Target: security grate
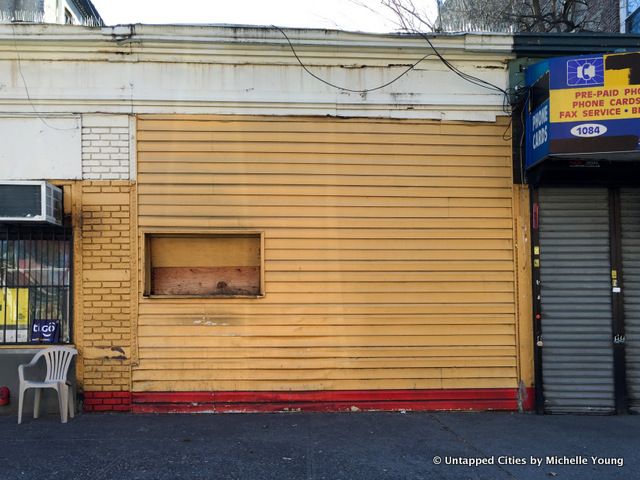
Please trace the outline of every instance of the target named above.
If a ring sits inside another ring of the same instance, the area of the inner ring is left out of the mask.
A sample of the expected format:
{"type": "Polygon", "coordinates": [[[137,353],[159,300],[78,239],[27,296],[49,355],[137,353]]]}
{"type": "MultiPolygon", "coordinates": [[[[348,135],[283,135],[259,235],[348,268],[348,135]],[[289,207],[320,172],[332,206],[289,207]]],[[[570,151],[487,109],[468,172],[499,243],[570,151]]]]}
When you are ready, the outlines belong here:
{"type": "Polygon", "coordinates": [[[621,189],[621,231],[623,270],[623,283],[626,345],[626,372],[627,388],[630,409],[635,413],[640,413],[640,189],[621,189]]]}
{"type": "Polygon", "coordinates": [[[542,373],[546,412],[552,413],[613,413],[615,407],[613,366],[611,286],[610,281],[610,247],[608,190],[604,188],[540,188],[539,193],[540,217],[540,267],[542,322],[542,373]]]}
{"type": "Polygon", "coordinates": [[[0,344],[47,343],[67,343],[71,341],[71,323],[72,313],[71,290],[72,266],[72,237],[70,228],[39,226],[0,225],[0,344]]]}

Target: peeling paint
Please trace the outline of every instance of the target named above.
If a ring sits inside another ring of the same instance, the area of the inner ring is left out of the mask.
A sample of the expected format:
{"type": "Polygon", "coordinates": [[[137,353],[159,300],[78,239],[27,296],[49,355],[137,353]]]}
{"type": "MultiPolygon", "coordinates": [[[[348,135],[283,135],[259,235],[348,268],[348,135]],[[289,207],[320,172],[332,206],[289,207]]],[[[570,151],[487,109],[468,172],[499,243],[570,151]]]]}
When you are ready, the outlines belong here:
{"type": "Polygon", "coordinates": [[[126,361],[127,359],[128,358],[124,355],[120,355],[118,356],[105,356],[104,359],[107,360],[115,360],[126,361]]]}
{"type": "MultiPolygon", "coordinates": [[[[33,105],[25,97],[15,56],[28,52],[30,61],[23,64],[22,69],[32,92],[46,92],[46,101],[39,94],[34,96],[39,112],[59,111],[63,104],[67,110],[83,113],[101,109],[130,114],[143,113],[192,113],[257,114],[335,115],[349,117],[435,118],[440,105],[449,105],[452,120],[492,121],[502,113],[502,99],[497,95],[478,90],[477,86],[461,84],[452,72],[441,69],[435,60],[406,75],[403,81],[371,94],[366,100],[376,99],[364,108],[356,95],[346,95],[329,88],[318,88],[317,80],[304,73],[277,29],[215,26],[124,25],[71,32],[64,26],[21,25],[0,27],[0,31],[12,52],[10,58],[0,61],[0,81],[8,84],[2,91],[14,111],[33,113],[33,105]],[[405,90],[422,94],[420,108],[400,109],[390,101],[389,94],[401,86],[405,90]],[[145,85],[144,89],[119,90],[123,78],[130,78],[135,85],[145,85]],[[65,51],[52,52],[49,45],[61,41],[69,46],[65,51]],[[483,112],[460,108],[468,105],[483,107],[483,112]],[[96,95],[109,106],[96,106],[96,95]],[[161,38],[162,48],[153,48],[161,38]],[[20,35],[12,36],[12,29],[17,29],[20,35]],[[241,96],[250,92],[251,101],[241,96]]],[[[394,34],[386,35],[307,29],[288,29],[294,44],[304,44],[307,65],[331,80],[347,79],[348,87],[356,90],[370,87],[372,78],[387,79],[389,72],[408,68],[425,51],[421,39],[394,34]],[[371,53],[362,59],[363,49],[371,53]]],[[[482,35],[465,34],[458,36],[434,36],[434,42],[444,54],[454,52],[485,80],[502,85],[508,80],[502,63],[512,58],[512,36],[502,34],[482,35]],[[482,60],[474,61],[481,52],[482,60]]]]}
{"type": "Polygon", "coordinates": [[[475,67],[479,69],[496,70],[503,70],[506,68],[503,66],[485,65],[478,65],[475,67]]]}

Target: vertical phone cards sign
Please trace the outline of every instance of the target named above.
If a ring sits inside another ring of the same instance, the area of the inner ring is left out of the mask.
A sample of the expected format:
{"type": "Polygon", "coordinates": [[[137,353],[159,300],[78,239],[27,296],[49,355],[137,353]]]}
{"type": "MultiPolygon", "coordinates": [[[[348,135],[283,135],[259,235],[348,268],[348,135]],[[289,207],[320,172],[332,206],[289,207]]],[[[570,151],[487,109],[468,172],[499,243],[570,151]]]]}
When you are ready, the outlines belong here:
{"type": "Polygon", "coordinates": [[[528,90],[528,113],[525,126],[527,138],[526,147],[526,163],[527,167],[534,165],[548,156],[549,152],[549,112],[550,108],[549,95],[549,81],[550,75],[548,62],[544,61],[536,64],[529,67],[526,72],[526,79],[528,90]]]}
{"type": "Polygon", "coordinates": [[[529,89],[528,97],[526,166],[530,168],[549,156],[562,157],[578,156],[599,159],[608,159],[607,154],[626,152],[640,152],[639,140],[640,124],[640,52],[555,58],[530,66],[526,73],[526,82],[529,89]]]}

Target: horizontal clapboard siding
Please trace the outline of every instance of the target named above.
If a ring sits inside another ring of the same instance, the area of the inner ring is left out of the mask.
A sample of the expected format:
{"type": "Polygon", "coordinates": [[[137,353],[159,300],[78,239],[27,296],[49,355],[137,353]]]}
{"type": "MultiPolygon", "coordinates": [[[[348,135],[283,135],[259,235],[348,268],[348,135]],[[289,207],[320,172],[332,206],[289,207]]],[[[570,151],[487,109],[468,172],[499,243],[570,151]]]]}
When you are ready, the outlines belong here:
{"type": "Polygon", "coordinates": [[[265,297],[257,299],[196,299],[142,298],[139,305],[138,342],[140,363],[133,370],[133,391],[310,390],[503,388],[517,387],[514,260],[510,144],[503,139],[507,123],[477,123],[217,116],[140,116],[138,123],[138,204],[140,232],[264,231],[265,297]]]}

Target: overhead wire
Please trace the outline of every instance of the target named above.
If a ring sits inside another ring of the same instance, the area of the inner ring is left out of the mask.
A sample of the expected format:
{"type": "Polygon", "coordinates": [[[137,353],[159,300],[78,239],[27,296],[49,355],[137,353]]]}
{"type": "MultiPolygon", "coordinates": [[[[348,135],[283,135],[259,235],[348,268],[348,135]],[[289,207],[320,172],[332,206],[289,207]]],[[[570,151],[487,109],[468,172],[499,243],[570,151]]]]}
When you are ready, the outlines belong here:
{"type": "Polygon", "coordinates": [[[37,110],[31,96],[27,82],[22,69],[22,62],[17,42],[17,33],[15,30],[15,25],[11,23],[13,40],[17,61],[18,72],[24,87],[26,97],[29,104],[37,118],[47,127],[50,129],[60,131],[66,131],[77,130],[79,127],[73,127],[63,128],[57,127],[48,122],[42,114],[42,113],[37,110]]]}
{"type": "MultiPolygon", "coordinates": [[[[344,91],[356,93],[365,93],[382,89],[394,83],[412,70],[421,62],[427,58],[434,55],[452,72],[467,82],[482,88],[494,91],[501,94],[503,99],[502,109],[504,113],[509,115],[509,120],[502,137],[506,141],[512,140],[513,136],[508,134],[512,127],[513,123],[513,114],[521,102],[526,102],[529,96],[528,89],[518,88],[521,86],[511,87],[505,89],[486,80],[464,72],[454,65],[441,54],[427,35],[418,31],[414,32],[423,38],[428,44],[433,53],[428,53],[410,66],[399,75],[390,81],[376,87],[365,89],[353,89],[335,84],[321,77],[309,69],[302,60],[298,54],[292,42],[284,30],[277,26],[273,25],[285,38],[294,56],[304,71],[314,78],[323,83],[334,88],[344,91]]],[[[523,130],[519,147],[521,157],[523,155],[522,146],[524,134],[524,128],[523,130]]],[[[524,107],[523,105],[521,115],[524,115],[524,107]]]]}
{"type": "MultiPolygon", "coordinates": [[[[486,80],[464,72],[454,65],[441,54],[427,35],[418,31],[414,32],[423,38],[428,44],[433,53],[428,53],[410,66],[398,76],[386,83],[372,88],[358,90],[334,84],[316,74],[308,68],[299,56],[292,42],[284,30],[277,26],[273,25],[285,38],[293,54],[300,65],[310,76],[327,85],[340,90],[356,93],[365,93],[382,89],[394,83],[412,70],[421,62],[427,58],[434,55],[451,71],[465,81],[482,88],[494,91],[501,94],[503,99],[502,109],[504,113],[509,115],[509,121],[502,136],[505,141],[513,140],[513,134],[507,135],[513,124],[513,114],[520,105],[521,111],[520,125],[524,125],[524,113],[530,94],[529,89],[520,85],[513,87],[503,88],[486,80]]],[[[523,147],[525,132],[521,126],[522,131],[519,143],[519,149],[520,157],[524,156],[523,147]]],[[[520,160],[520,176],[524,178],[524,164],[520,160]]]]}
{"type": "Polygon", "coordinates": [[[309,69],[299,56],[290,38],[282,28],[272,24],[272,27],[279,31],[287,41],[289,47],[297,61],[304,70],[304,71],[317,80],[327,85],[340,90],[355,93],[366,93],[382,89],[394,83],[414,69],[421,62],[427,58],[434,55],[451,71],[464,80],[479,87],[495,91],[503,95],[503,111],[508,114],[512,114],[515,101],[513,98],[516,92],[511,89],[504,89],[490,82],[462,71],[446,59],[439,51],[431,41],[428,36],[421,32],[417,31],[413,32],[422,37],[428,44],[433,53],[428,53],[411,65],[399,75],[390,81],[376,87],[364,89],[355,89],[335,84],[321,77],[309,69]]]}
{"type": "MultiPolygon", "coordinates": [[[[447,60],[438,50],[431,41],[428,36],[421,32],[417,31],[415,32],[425,40],[429,45],[433,53],[428,53],[409,66],[401,73],[386,83],[374,87],[362,89],[354,89],[336,84],[321,77],[309,69],[299,56],[290,38],[282,28],[275,25],[271,25],[283,35],[287,42],[293,55],[305,72],[317,80],[333,88],[353,93],[365,93],[380,90],[398,81],[412,70],[416,68],[422,61],[434,55],[451,71],[464,80],[479,87],[496,91],[503,94],[503,110],[507,113],[512,113],[515,101],[512,98],[512,94],[508,91],[514,89],[504,89],[498,86],[480,78],[464,72],[447,60]]],[[[43,123],[50,128],[57,130],[68,130],[65,128],[57,128],[47,122],[36,109],[30,95],[26,80],[22,71],[21,61],[16,43],[15,45],[18,63],[18,69],[25,91],[28,101],[34,112],[43,123]]],[[[14,43],[17,36],[15,30],[13,30],[14,43]]]]}
{"type": "Polygon", "coordinates": [[[300,58],[292,42],[284,30],[277,26],[273,25],[271,26],[281,32],[287,41],[294,56],[300,65],[310,76],[327,85],[340,90],[355,93],[366,93],[382,89],[394,83],[411,71],[420,63],[427,58],[433,56],[433,53],[428,53],[412,64],[401,73],[391,80],[381,85],[375,87],[363,89],[353,89],[335,84],[321,77],[310,70],[300,58]]]}
{"type": "Polygon", "coordinates": [[[422,37],[429,45],[441,62],[449,69],[457,75],[468,82],[487,89],[494,90],[501,93],[507,97],[509,96],[507,90],[480,78],[463,72],[447,60],[436,48],[431,41],[428,36],[421,32],[417,31],[416,33],[422,37]]]}
{"type": "Polygon", "coordinates": [[[521,127],[521,133],[519,145],[520,163],[520,177],[524,182],[525,176],[525,168],[523,159],[524,159],[526,154],[525,149],[525,139],[526,135],[525,120],[525,116],[527,105],[529,104],[531,96],[531,89],[526,87],[521,101],[523,103],[520,115],[521,127]]]}

